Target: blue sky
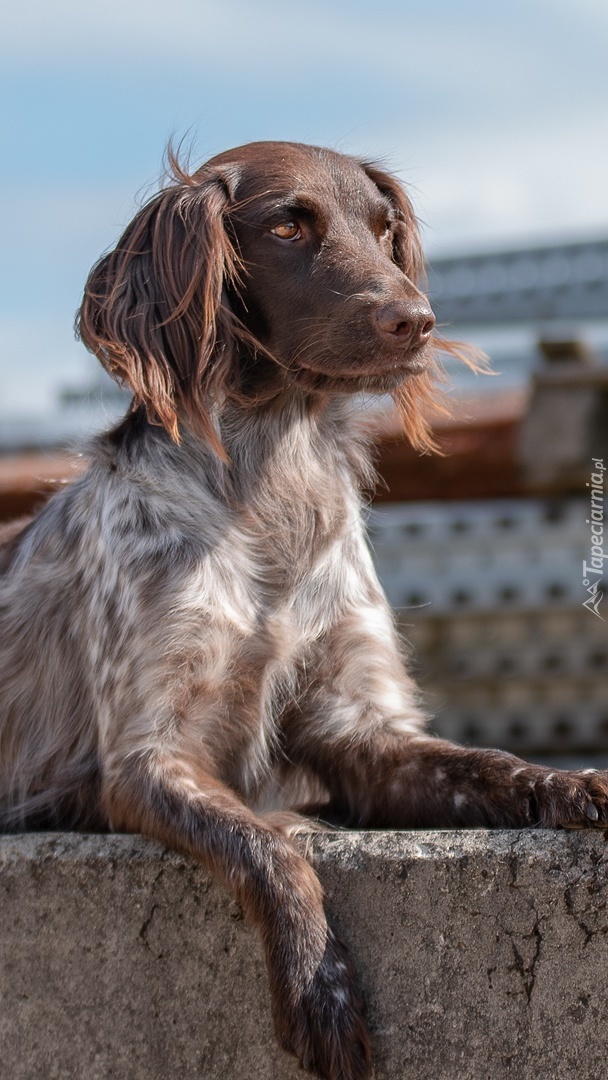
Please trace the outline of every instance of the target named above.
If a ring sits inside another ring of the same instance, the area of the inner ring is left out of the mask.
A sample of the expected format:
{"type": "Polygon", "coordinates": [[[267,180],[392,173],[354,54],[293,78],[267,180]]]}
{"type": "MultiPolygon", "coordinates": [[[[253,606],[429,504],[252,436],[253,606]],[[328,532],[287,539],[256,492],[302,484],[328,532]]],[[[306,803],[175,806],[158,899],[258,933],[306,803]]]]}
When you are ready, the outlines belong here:
{"type": "Polygon", "coordinates": [[[167,138],[189,134],[200,161],[224,148],[255,139],[291,139],[331,145],[344,151],[383,157],[406,181],[425,225],[429,251],[467,250],[529,239],[608,235],[608,4],[603,0],[479,0],[365,3],[360,0],[314,0],[306,5],[254,0],[106,0],[99,6],[78,0],[21,0],[5,13],[0,51],[2,162],[0,177],[0,415],[47,409],[58,384],[91,379],[97,365],[72,338],[72,320],[89,267],[116,238],[143,197],[154,190],[167,138]]]}

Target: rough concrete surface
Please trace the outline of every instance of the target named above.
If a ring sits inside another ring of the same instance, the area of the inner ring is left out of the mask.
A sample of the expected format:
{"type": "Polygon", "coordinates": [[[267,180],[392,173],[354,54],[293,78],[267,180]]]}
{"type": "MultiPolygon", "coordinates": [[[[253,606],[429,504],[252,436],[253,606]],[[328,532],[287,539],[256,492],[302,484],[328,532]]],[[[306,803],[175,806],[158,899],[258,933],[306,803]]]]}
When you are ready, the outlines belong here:
{"type": "MultiPolygon", "coordinates": [[[[333,833],[314,837],[310,844],[334,917],[351,948],[368,1002],[378,1080],[494,1080],[498,1077],[599,1080],[608,1074],[608,850],[603,832],[421,832],[333,833]]],[[[264,965],[254,932],[244,924],[240,910],[193,861],[131,836],[40,834],[0,838],[0,1074],[4,1080],[167,1080],[197,1078],[216,1080],[295,1080],[303,1075],[291,1058],[277,1048],[272,1037],[264,965]]]]}

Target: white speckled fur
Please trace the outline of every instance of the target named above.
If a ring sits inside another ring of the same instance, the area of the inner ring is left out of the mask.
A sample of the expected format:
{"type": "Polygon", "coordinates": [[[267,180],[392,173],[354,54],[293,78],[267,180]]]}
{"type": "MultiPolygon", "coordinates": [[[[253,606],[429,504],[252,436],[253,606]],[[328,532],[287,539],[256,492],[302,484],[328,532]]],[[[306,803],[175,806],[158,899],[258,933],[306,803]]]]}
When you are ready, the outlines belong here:
{"type": "MultiPolygon", "coordinates": [[[[226,437],[234,461],[248,451],[240,501],[216,460],[191,437],[176,448],[161,429],[148,425],[136,461],[102,437],[92,448],[89,473],[54,497],[24,534],[8,573],[0,581],[0,727],[2,820],[6,828],[52,810],[59,795],[76,797],[76,819],[88,813],[88,784],[111,782],[113,772],[131,757],[172,754],[203,761],[213,759],[229,728],[246,740],[224,780],[253,803],[258,802],[273,770],[287,765],[278,748],[284,709],[305,701],[307,723],[322,725],[327,736],[364,737],[367,729],[382,723],[412,734],[422,727],[412,685],[402,668],[392,622],[367,550],[356,491],[357,471],[364,466],[361,447],[349,439],[348,454],[340,445],[341,428],[352,423],[352,408],[342,401],[312,419],[296,395],[291,406],[290,483],[288,493],[278,462],[285,451],[285,416],[276,422],[276,453],[264,455],[265,468],[255,468],[255,425],[249,418],[241,430],[233,413],[226,418],[226,437]],[[318,677],[325,660],[315,650],[332,640],[332,667],[325,684],[318,677]],[[239,686],[244,668],[248,672],[246,700],[239,686]]],[[[273,442],[272,423],[264,416],[259,421],[266,444],[273,442]]]]}

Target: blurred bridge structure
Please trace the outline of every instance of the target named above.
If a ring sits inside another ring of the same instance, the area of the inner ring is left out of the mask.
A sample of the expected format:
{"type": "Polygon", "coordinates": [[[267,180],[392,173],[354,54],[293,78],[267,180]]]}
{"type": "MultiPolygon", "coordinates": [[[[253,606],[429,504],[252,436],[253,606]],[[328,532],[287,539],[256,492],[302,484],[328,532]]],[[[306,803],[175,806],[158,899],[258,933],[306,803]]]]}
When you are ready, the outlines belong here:
{"type": "Polygon", "coordinates": [[[608,319],[608,239],[585,242],[572,242],[465,256],[461,255],[432,259],[428,268],[429,293],[439,323],[482,325],[549,321],[567,319],[608,319]]]}

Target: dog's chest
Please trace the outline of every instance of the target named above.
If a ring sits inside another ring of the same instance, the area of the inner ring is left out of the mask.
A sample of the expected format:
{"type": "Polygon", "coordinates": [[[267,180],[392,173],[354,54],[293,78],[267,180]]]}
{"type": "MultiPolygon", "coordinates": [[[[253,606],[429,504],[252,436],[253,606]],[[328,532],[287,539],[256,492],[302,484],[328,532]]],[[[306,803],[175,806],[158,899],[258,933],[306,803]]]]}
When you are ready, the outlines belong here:
{"type": "Polygon", "coordinates": [[[357,546],[352,527],[324,535],[311,533],[298,548],[290,547],[284,530],[273,533],[236,522],[179,582],[171,598],[171,637],[182,641],[192,659],[191,667],[196,673],[192,692],[217,697],[230,698],[236,708],[244,700],[248,709],[254,705],[262,714],[274,713],[287,684],[291,686],[308,655],[352,603],[361,580],[361,571],[357,563],[357,546]]]}
{"type": "Polygon", "coordinates": [[[192,735],[211,747],[223,779],[245,795],[255,792],[266,777],[276,755],[282,716],[305,691],[305,681],[313,672],[315,650],[348,601],[350,562],[343,538],[337,538],[295,561],[286,551],[283,558],[275,544],[259,544],[259,537],[235,527],[189,574],[174,597],[172,616],[162,636],[176,644],[169,683],[175,688],[174,714],[183,716],[192,735]]]}
{"type": "Polygon", "coordinates": [[[292,548],[282,535],[261,537],[258,533],[235,528],[228,532],[223,542],[198,570],[191,583],[191,593],[196,607],[200,606],[201,626],[229,634],[238,653],[258,653],[267,643],[269,659],[297,662],[303,650],[322,636],[336,619],[352,593],[352,581],[357,569],[353,566],[352,545],[344,534],[292,548]]]}

